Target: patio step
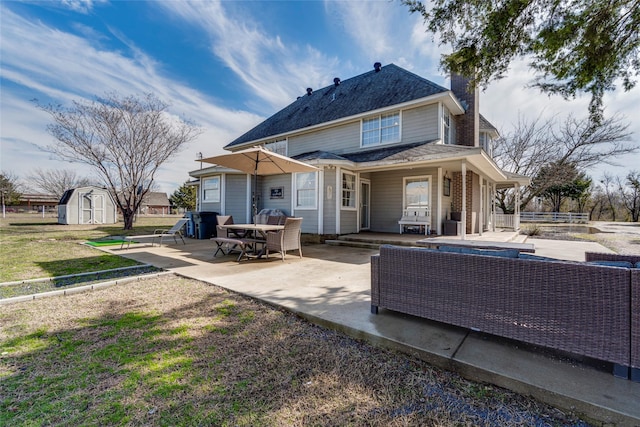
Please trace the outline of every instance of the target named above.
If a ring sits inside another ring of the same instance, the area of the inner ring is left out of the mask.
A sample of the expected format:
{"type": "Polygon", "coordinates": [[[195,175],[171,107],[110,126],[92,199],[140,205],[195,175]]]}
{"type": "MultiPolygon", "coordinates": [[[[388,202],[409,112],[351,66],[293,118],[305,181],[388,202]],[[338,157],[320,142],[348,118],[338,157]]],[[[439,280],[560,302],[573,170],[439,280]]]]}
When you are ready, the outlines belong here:
{"type": "Polygon", "coordinates": [[[378,249],[380,246],[380,244],[368,242],[361,242],[341,240],[325,240],[325,244],[333,246],[342,246],[362,248],[373,249],[378,249]]]}
{"type": "Polygon", "coordinates": [[[325,243],[329,245],[338,246],[358,247],[361,248],[378,249],[383,244],[387,244],[399,246],[415,246],[415,238],[414,241],[385,239],[377,239],[369,237],[360,237],[352,235],[347,235],[345,236],[341,236],[336,240],[326,240],[325,243]]]}

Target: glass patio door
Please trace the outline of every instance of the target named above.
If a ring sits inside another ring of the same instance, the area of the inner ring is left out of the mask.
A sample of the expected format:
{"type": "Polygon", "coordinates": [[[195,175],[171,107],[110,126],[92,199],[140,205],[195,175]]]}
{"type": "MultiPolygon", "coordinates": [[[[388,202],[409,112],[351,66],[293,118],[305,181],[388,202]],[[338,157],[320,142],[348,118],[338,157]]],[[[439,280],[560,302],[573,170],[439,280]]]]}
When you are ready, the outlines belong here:
{"type": "Polygon", "coordinates": [[[366,230],[370,229],[370,182],[367,180],[361,180],[360,187],[360,230],[366,230]]]}

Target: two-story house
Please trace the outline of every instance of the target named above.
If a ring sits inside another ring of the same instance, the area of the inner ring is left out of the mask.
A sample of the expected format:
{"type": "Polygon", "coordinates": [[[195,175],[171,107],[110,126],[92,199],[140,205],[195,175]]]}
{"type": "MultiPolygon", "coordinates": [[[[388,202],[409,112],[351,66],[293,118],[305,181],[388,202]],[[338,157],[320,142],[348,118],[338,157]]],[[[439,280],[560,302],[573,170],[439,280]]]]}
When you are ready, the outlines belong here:
{"type": "MultiPolygon", "coordinates": [[[[528,184],[529,178],[503,172],[492,160],[491,141],[499,135],[496,129],[479,114],[478,91],[467,92],[468,79],[453,75],[450,90],[393,64],[382,66],[377,62],[372,71],[344,80],[335,77],[333,84],[318,90],[309,89],[295,101],[227,145],[225,149],[233,151],[260,146],[316,166],[319,171],[313,172],[259,177],[256,189],[251,175],[215,166],[191,171],[190,176],[199,179],[198,209],[233,215],[237,222],[251,222],[252,192],[256,190],[259,209],[279,209],[289,215],[303,218],[303,232],[322,235],[336,235],[366,231],[400,233],[399,221],[403,216],[420,213],[428,218],[431,233],[443,234],[443,223],[454,215],[461,222],[461,234],[476,233],[496,228],[496,218],[493,197],[497,188],[528,184]]],[[[518,228],[517,212],[510,225],[518,228]]]]}

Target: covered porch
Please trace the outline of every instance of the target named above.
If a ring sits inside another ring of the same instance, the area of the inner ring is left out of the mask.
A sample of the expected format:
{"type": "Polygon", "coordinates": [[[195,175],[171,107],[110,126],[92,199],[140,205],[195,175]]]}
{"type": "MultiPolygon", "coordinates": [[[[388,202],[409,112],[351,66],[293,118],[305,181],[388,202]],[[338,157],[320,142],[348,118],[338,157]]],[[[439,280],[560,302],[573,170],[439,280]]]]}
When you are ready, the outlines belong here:
{"type": "MultiPolygon", "coordinates": [[[[338,238],[324,241],[327,245],[342,246],[359,247],[375,249],[384,244],[388,244],[400,246],[420,246],[417,242],[424,239],[432,240],[436,242],[440,240],[450,240],[453,236],[438,236],[436,235],[426,236],[422,234],[394,233],[388,233],[365,231],[338,236],[338,238]]],[[[517,230],[503,229],[498,229],[495,231],[488,231],[483,233],[468,234],[464,237],[470,241],[507,243],[523,243],[527,240],[527,236],[519,234],[517,230]]]]}
{"type": "Polygon", "coordinates": [[[518,208],[513,214],[503,214],[496,211],[495,195],[498,188],[514,188],[518,202],[520,188],[529,183],[529,178],[502,171],[481,148],[442,145],[438,144],[424,144],[385,157],[379,156],[370,161],[336,165],[336,181],[340,182],[340,174],[355,173],[360,184],[355,187],[359,189],[357,212],[347,210],[343,207],[338,210],[337,235],[365,232],[386,233],[403,232],[403,225],[410,225],[410,215],[422,215],[417,225],[427,223],[429,227],[407,227],[420,230],[423,234],[439,236],[454,235],[464,239],[489,233],[500,233],[507,228],[517,234],[520,225],[518,208]],[[454,233],[450,227],[454,221],[454,233]]]}

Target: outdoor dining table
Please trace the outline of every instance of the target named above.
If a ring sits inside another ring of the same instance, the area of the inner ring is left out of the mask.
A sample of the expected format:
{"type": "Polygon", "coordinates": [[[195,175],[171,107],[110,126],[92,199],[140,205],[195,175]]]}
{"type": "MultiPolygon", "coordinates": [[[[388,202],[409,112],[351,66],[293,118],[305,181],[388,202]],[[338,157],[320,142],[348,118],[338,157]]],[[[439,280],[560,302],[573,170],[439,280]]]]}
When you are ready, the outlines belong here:
{"type": "Polygon", "coordinates": [[[272,231],[284,230],[284,225],[258,224],[229,224],[225,225],[221,225],[218,227],[230,230],[250,232],[252,236],[250,239],[255,243],[262,243],[262,247],[258,252],[254,246],[254,255],[259,258],[266,253],[266,244],[267,232],[272,231]]]}

